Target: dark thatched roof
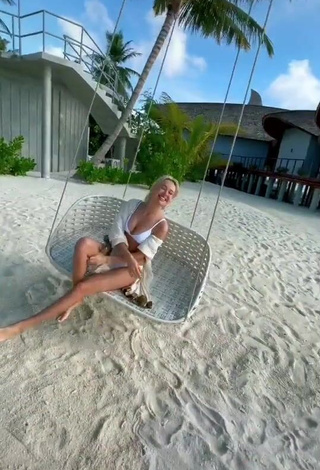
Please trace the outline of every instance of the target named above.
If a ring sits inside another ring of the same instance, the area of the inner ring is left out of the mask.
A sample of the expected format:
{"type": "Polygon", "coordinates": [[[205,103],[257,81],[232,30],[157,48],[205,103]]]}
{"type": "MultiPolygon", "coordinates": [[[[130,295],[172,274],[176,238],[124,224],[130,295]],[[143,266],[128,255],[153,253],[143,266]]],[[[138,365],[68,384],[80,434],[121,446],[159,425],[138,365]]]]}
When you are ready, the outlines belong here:
{"type": "Polygon", "coordinates": [[[319,129],[320,129],[320,102],[319,104],[316,111],[315,121],[319,129]]]}
{"type": "MultiPolygon", "coordinates": [[[[244,111],[241,127],[243,131],[242,137],[249,139],[265,141],[269,141],[274,140],[265,131],[262,124],[263,117],[267,114],[279,111],[284,111],[280,108],[276,108],[256,105],[246,105],[244,111]]],[[[207,122],[218,123],[223,105],[222,103],[178,103],[176,104],[192,118],[195,118],[200,115],[203,115],[207,122]]],[[[227,124],[237,124],[239,119],[242,107],[242,104],[227,104],[224,113],[223,122],[227,124]]]]}
{"type": "Polygon", "coordinates": [[[266,115],[263,119],[263,126],[265,130],[269,135],[278,140],[282,137],[284,130],[292,128],[296,128],[315,136],[320,136],[320,129],[316,126],[315,119],[315,111],[310,111],[298,110],[296,111],[288,111],[272,113],[266,115]]]}

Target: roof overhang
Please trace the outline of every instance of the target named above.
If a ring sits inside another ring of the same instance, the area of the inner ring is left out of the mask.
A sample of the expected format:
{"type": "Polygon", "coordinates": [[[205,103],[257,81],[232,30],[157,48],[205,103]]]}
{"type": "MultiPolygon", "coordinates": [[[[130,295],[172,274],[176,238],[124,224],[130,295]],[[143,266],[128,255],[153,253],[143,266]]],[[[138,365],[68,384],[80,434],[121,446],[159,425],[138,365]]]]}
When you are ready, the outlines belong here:
{"type": "Polygon", "coordinates": [[[315,120],[316,124],[320,129],[320,102],[319,104],[316,111],[315,120]]]}
{"type": "Polygon", "coordinates": [[[314,135],[309,131],[282,117],[275,114],[268,114],[263,117],[262,122],[263,127],[266,133],[267,133],[272,137],[277,140],[281,139],[283,135],[286,130],[295,128],[301,131],[310,135],[314,135]]]}

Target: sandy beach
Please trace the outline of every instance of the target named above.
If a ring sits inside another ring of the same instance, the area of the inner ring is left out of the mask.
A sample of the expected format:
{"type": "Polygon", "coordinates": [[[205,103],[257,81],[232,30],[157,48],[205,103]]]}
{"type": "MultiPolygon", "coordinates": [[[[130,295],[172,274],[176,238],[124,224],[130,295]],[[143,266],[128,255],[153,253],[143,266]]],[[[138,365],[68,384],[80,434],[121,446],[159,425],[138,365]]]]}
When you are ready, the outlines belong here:
{"type": "MultiPolygon", "coordinates": [[[[113,306],[102,294],[88,299],[65,323],[51,322],[0,345],[0,469],[30,470],[308,470],[320,468],[320,214],[225,188],[210,240],[213,258],[205,294],[197,311],[188,322],[173,326],[154,323],[113,306]]],[[[50,265],[44,249],[64,183],[62,179],[45,180],[31,177],[0,177],[0,327],[36,313],[62,295],[70,286],[70,281],[50,265]]],[[[103,194],[122,197],[123,187],[102,185],[90,186],[73,180],[68,186],[60,215],[78,198],[88,194],[103,194]]],[[[181,196],[168,211],[168,217],[186,225],[190,222],[199,185],[187,183],[183,186],[181,196]]],[[[206,183],[194,228],[206,236],[218,187],[206,183]]],[[[130,187],[126,199],[145,196],[145,189],[130,187]]]]}

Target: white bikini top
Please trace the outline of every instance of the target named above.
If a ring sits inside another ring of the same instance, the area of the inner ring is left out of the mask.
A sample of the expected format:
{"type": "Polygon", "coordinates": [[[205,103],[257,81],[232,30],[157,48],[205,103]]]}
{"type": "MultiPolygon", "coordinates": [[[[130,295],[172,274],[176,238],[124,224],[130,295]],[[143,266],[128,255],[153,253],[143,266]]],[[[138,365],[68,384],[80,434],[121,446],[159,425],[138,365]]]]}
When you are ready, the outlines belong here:
{"type": "Polygon", "coordinates": [[[149,229],[141,233],[137,234],[133,234],[130,232],[129,225],[131,218],[138,208],[142,201],[140,201],[135,209],[127,219],[125,226],[125,231],[139,244],[140,244],[146,240],[151,234],[153,229],[159,224],[165,220],[164,218],[159,221],[155,224],[149,229]]]}

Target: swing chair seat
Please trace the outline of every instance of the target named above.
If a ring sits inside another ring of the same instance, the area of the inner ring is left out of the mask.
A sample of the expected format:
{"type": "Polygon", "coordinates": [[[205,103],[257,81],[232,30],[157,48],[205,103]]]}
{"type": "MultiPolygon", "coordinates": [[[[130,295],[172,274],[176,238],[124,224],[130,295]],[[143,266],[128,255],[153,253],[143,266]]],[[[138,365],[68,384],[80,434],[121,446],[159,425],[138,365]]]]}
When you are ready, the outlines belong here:
{"type": "MultiPolygon", "coordinates": [[[[211,254],[209,246],[205,239],[194,231],[169,220],[169,232],[166,241],[158,251],[152,263],[154,277],[151,288],[151,297],[153,301],[153,307],[149,309],[142,308],[129,301],[120,291],[106,292],[107,296],[131,311],[157,321],[171,323],[177,323],[181,322],[194,313],[202,295],[209,270],[211,254]]],[[[50,237],[46,250],[47,255],[51,263],[61,272],[71,277],[72,271],[72,261],[75,244],[82,237],[89,237],[102,242],[122,204],[121,199],[104,196],[87,196],[76,201],[66,213],[50,237]]]]}

